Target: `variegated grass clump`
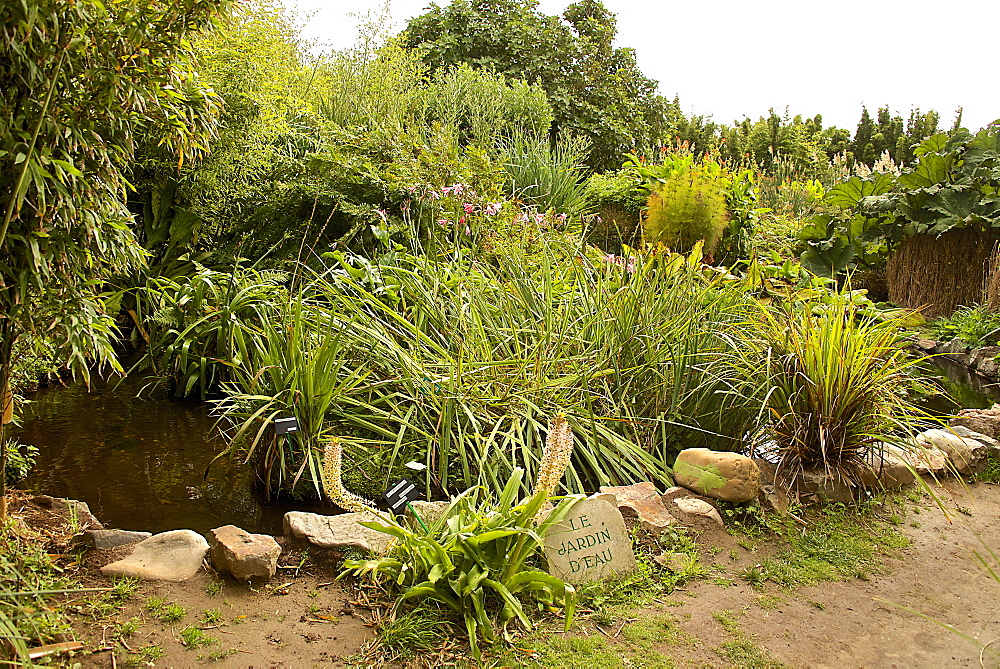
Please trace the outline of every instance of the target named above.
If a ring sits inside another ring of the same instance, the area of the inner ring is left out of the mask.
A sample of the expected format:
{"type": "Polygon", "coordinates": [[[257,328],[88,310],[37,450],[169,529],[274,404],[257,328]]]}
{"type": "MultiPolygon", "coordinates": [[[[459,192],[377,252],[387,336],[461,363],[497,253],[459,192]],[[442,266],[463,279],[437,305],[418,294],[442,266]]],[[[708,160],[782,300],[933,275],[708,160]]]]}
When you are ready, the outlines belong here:
{"type": "Polygon", "coordinates": [[[344,487],[342,479],[342,467],[343,445],[340,439],[335,437],[329,441],[324,451],[323,470],[323,487],[330,500],[345,510],[361,513],[378,514],[378,510],[368,500],[349,491],[344,487]]]}

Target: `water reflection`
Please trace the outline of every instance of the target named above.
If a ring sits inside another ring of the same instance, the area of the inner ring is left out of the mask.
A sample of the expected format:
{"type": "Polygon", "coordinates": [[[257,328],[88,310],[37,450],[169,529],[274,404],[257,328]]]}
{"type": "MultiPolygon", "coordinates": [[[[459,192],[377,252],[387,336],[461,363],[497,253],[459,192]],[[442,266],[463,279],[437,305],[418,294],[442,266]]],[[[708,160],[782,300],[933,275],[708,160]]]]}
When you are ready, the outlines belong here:
{"type": "Polygon", "coordinates": [[[35,470],[21,486],[40,493],[86,501],[97,516],[112,527],[155,532],[184,528],[201,532],[230,522],[253,532],[281,533],[281,517],[288,506],[260,503],[254,496],[247,468],[223,458],[214,464],[205,478],[206,469],[225,444],[211,436],[213,421],[206,406],[168,399],[165,392],[152,392],[136,397],[144,382],[136,377],[119,383],[97,382],[89,393],[82,385],[40,390],[33,398],[18,436],[20,442],[37,446],[40,450],[35,470]]]}

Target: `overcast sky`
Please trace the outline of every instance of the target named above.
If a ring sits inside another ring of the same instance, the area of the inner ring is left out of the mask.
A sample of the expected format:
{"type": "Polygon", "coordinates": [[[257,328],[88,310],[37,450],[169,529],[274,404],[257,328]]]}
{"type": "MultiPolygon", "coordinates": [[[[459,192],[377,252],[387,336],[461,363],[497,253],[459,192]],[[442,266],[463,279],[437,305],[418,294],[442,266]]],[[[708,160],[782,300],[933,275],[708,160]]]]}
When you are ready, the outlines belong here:
{"type": "MultiPolygon", "coordinates": [[[[643,73],[658,81],[663,96],[679,95],[684,112],[709,115],[721,123],[763,115],[772,107],[780,113],[823,115],[825,124],[855,129],[863,103],[872,111],[886,104],[906,118],[913,107],[938,110],[944,126],[950,126],[958,106],[964,107],[963,124],[974,130],[1000,117],[1000,93],[997,80],[998,42],[995,32],[1000,18],[1000,4],[994,0],[842,0],[832,3],[803,0],[740,0],[666,1],[604,0],[605,7],[618,15],[618,45],[634,48],[643,73]]],[[[357,21],[350,13],[379,12],[381,1],[284,0],[301,11],[305,35],[333,49],[349,47],[354,41],[357,21]]],[[[398,29],[430,4],[428,0],[390,0],[390,21],[398,29]]],[[[540,0],[540,11],[559,15],[570,0],[540,0]]]]}

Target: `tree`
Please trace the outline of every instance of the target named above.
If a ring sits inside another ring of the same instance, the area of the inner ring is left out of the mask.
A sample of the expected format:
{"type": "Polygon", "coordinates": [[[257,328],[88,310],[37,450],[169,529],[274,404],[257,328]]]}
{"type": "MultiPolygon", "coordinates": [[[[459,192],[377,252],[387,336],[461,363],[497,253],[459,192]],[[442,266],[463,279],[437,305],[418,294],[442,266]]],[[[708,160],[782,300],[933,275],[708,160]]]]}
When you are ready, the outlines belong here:
{"type": "Polygon", "coordinates": [[[585,136],[593,143],[589,161],[593,167],[606,168],[620,166],[623,153],[641,148],[671,133],[677,110],[657,92],[657,82],[644,76],[638,66],[633,49],[615,47],[616,19],[598,0],[582,0],[569,6],[561,18],[539,13],[536,0],[455,0],[445,7],[432,3],[427,13],[411,19],[403,36],[404,46],[421,50],[425,62],[434,70],[450,69],[462,63],[540,85],[548,95],[555,117],[553,133],[567,131],[585,136]]]}
{"type": "MultiPolygon", "coordinates": [[[[189,54],[188,38],[208,25],[229,5],[229,0],[178,0],[168,3],[127,0],[105,3],[94,0],[38,0],[0,3],[0,46],[6,55],[0,61],[0,79],[5,93],[0,99],[0,199],[3,207],[0,228],[0,388],[10,380],[13,343],[25,333],[44,334],[57,342],[63,359],[74,373],[89,381],[89,361],[95,359],[115,365],[111,343],[114,326],[101,295],[102,283],[110,272],[124,271],[143,262],[131,228],[124,197],[129,186],[125,175],[140,137],[170,149],[180,165],[204,151],[218,108],[216,96],[198,84],[189,54]]],[[[6,443],[0,426],[0,501],[5,493],[6,443]]],[[[0,503],[0,518],[6,515],[6,506],[0,503]]]]}

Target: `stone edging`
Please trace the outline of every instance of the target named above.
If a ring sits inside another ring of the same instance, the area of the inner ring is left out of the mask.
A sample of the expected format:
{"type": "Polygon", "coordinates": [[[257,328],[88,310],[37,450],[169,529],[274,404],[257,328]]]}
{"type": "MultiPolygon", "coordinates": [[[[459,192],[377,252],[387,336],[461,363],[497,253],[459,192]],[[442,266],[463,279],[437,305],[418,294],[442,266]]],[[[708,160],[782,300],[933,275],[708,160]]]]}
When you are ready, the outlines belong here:
{"type": "Polygon", "coordinates": [[[965,342],[957,337],[946,343],[927,339],[912,339],[911,348],[928,355],[937,355],[962,365],[983,376],[993,380],[1000,380],[1000,362],[997,358],[1000,354],[1000,346],[990,346],[972,349],[966,346],[965,342]]]}

